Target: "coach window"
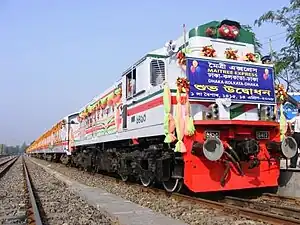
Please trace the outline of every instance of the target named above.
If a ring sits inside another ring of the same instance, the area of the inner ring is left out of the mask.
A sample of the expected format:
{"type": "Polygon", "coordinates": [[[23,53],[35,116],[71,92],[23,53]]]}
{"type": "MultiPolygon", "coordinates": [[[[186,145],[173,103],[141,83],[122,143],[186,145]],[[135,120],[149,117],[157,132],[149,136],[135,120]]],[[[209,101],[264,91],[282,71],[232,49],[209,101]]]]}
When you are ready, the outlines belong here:
{"type": "Polygon", "coordinates": [[[126,98],[128,98],[133,97],[133,96],[136,92],[136,68],[132,68],[126,75],[126,98]]]}
{"type": "Polygon", "coordinates": [[[152,60],[150,64],[150,81],[152,86],[156,86],[162,84],[165,79],[165,64],[163,60],[152,60]]]}

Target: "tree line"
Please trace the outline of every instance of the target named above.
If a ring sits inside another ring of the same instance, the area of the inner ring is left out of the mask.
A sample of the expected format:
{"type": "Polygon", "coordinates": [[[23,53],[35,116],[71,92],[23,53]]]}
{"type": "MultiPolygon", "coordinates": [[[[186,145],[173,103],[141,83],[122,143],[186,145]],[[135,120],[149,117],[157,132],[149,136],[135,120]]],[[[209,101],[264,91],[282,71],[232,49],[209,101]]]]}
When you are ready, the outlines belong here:
{"type": "MultiPolygon", "coordinates": [[[[284,84],[287,91],[295,91],[300,92],[300,0],[290,0],[288,5],[274,11],[268,11],[255,20],[253,25],[259,27],[260,27],[267,23],[271,23],[283,28],[284,32],[279,33],[275,34],[269,36],[270,45],[270,49],[269,56],[271,58],[274,65],[275,75],[275,83],[280,84],[284,84]],[[284,47],[276,51],[273,50],[271,45],[273,36],[280,35],[278,34],[284,35],[286,43],[284,47]]],[[[254,33],[254,42],[255,52],[261,55],[262,44],[254,33]]],[[[240,25],[245,29],[253,33],[253,26],[247,25],[240,25]]]]}
{"type": "Polygon", "coordinates": [[[20,154],[24,153],[26,149],[29,145],[28,145],[24,142],[22,145],[10,146],[2,144],[0,144],[0,155],[13,155],[20,154]]]}
{"type": "MultiPolygon", "coordinates": [[[[287,91],[299,91],[300,79],[300,0],[290,0],[288,5],[274,11],[269,11],[260,16],[256,21],[255,19],[254,25],[260,27],[266,23],[271,23],[276,25],[284,29],[284,32],[281,33],[285,35],[286,45],[282,48],[276,51],[270,50],[270,55],[275,65],[275,83],[285,83],[287,91]]],[[[255,40],[258,50],[262,46],[259,41],[255,40]]]]}

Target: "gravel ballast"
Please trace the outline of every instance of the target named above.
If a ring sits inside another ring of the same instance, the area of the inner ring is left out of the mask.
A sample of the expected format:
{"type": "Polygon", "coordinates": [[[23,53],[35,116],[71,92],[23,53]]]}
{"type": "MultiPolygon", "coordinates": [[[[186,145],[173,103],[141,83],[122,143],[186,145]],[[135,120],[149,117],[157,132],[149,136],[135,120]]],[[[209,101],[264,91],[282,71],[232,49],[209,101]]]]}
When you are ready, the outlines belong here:
{"type": "MultiPolygon", "coordinates": [[[[20,157],[11,167],[1,179],[0,177],[0,224],[24,224],[26,220],[25,194],[24,189],[24,181],[23,176],[22,161],[20,157]]],[[[0,172],[4,167],[5,166],[0,166],[0,172]]]]}
{"type": "Polygon", "coordinates": [[[65,184],[46,172],[46,171],[29,160],[26,160],[26,164],[34,187],[35,192],[38,197],[38,205],[41,206],[42,210],[41,214],[43,219],[43,224],[55,225],[59,224],[66,225],[83,225],[87,224],[96,225],[108,225],[117,224],[110,218],[103,214],[95,208],[89,205],[83,200],[79,197],[74,194],[69,190],[65,184]]]}
{"type": "Polygon", "coordinates": [[[67,176],[74,180],[89,186],[102,188],[108,192],[112,193],[131,201],[160,213],[185,222],[192,225],[204,224],[225,225],[229,224],[242,225],[247,225],[264,224],[255,221],[242,218],[236,218],[225,213],[216,210],[204,208],[199,205],[186,201],[180,201],[162,194],[150,192],[141,192],[141,189],[134,185],[128,185],[122,182],[116,182],[116,180],[99,174],[91,174],[74,168],[66,167],[65,165],[51,162],[34,158],[30,158],[33,160],[67,176]]]}

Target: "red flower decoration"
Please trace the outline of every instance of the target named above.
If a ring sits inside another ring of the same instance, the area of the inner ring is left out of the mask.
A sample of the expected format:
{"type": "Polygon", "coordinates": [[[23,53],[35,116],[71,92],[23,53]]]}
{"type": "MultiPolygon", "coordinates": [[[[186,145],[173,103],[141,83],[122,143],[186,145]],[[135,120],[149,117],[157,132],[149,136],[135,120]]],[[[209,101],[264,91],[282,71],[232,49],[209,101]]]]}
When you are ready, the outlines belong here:
{"type": "Polygon", "coordinates": [[[227,48],[225,52],[225,56],[227,59],[236,60],[237,60],[238,56],[237,55],[238,50],[234,50],[231,48],[227,48]]]}
{"type": "Polygon", "coordinates": [[[214,57],[216,56],[216,52],[214,48],[213,49],[212,45],[208,46],[204,46],[202,50],[202,55],[206,57],[214,57]]]}
{"type": "Polygon", "coordinates": [[[186,63],[186,58],[185,53],[184,53],[181,51],[178,52],[176,58],[177,56],[177,61],[179,65],[185,65],[186,63]]]}
{"type": "Polygon", "coordinates": [[[206,36],[211,37],[215,36],[216,34],[216,32],[215,28],[211,27],[208,27],[205,32],[206,34],[206,36]]]}
{"type": "Polygon", "coordinates": [[[254,62],[258,61],[256,60],[256,56],[252,53],[247,53],[245,57],[245,61],[254,62]]]}
{"type": "Polygon", "coordinates": [[[188,93],[188,92],[190,88],[190,81],[189,83],[188,79],[184,78],[177,78],[176,84],[180,91],[180,92],[184,92],[188,93]]]}

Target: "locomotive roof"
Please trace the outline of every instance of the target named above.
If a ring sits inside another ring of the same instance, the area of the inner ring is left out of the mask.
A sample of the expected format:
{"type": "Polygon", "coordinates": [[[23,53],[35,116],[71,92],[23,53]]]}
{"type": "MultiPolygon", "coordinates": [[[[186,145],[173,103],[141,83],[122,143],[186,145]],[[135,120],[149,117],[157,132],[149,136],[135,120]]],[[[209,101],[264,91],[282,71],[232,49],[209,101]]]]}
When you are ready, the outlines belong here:
{"type": "MultiPolygon", "coordinates": [[[[240,34],[237,40],[232,42],[240,42],[250,44],[254,44],[254,34],[245,28],[245,26],[241,26],[238,22],[226,19],[222,21],[212,21],[195,27],[190,29],[187,33],[186,31],[185,39],[187,40],[192,37],[198,36],[207,37],[206,34],[206,29],[209,28],[213,28],[217,29],[219,27],[224,24],[233,25],[235,25],[239,30],[240,28],[240,34]]],[[[146,54],[137,61],[134,63],[122,73],[122,76],[126,75],[132,68],[134,68],[144,61],[147,57],[160,58],[166,58],[170,57],[166,54],[165,48],[162,44],[162,47],[152,51],[146,54]]],[[[184,42],[184,34],[183,34],[176,40],[175,41],[177,46],[180,51],[183,48],[185,44],[188,46],[188,41],[184,42]]],[[[218,39],[222,39],[222,37],[217,36],[218,39]]],[[[223,41],[230,42],[229,40],[225,40],[223,41]]]]}
{"type": "MultiPolygon", "coordinates": [[[[165,48],[163,43],[162,46],[162,47],[151,51],[146,54],[133,64],[125,70],[122,74],[122,76],[126,75],[132,68],[134,68],[140,64],[144,61],[145,61],[147,57],[158,58],[166,58],[170,57],[166,54],[165,48]]],[[[179,50],[182,49],[185,43],[184,42],[184,37],[183,33],[180,37],[175,40],[177,46],[179,46],[179,50]]],[[[188,33],[186,33],[186,41],[188,38],[188,33]]],[[[186,43],[188,44],[188,40],[186,43]]]]}

